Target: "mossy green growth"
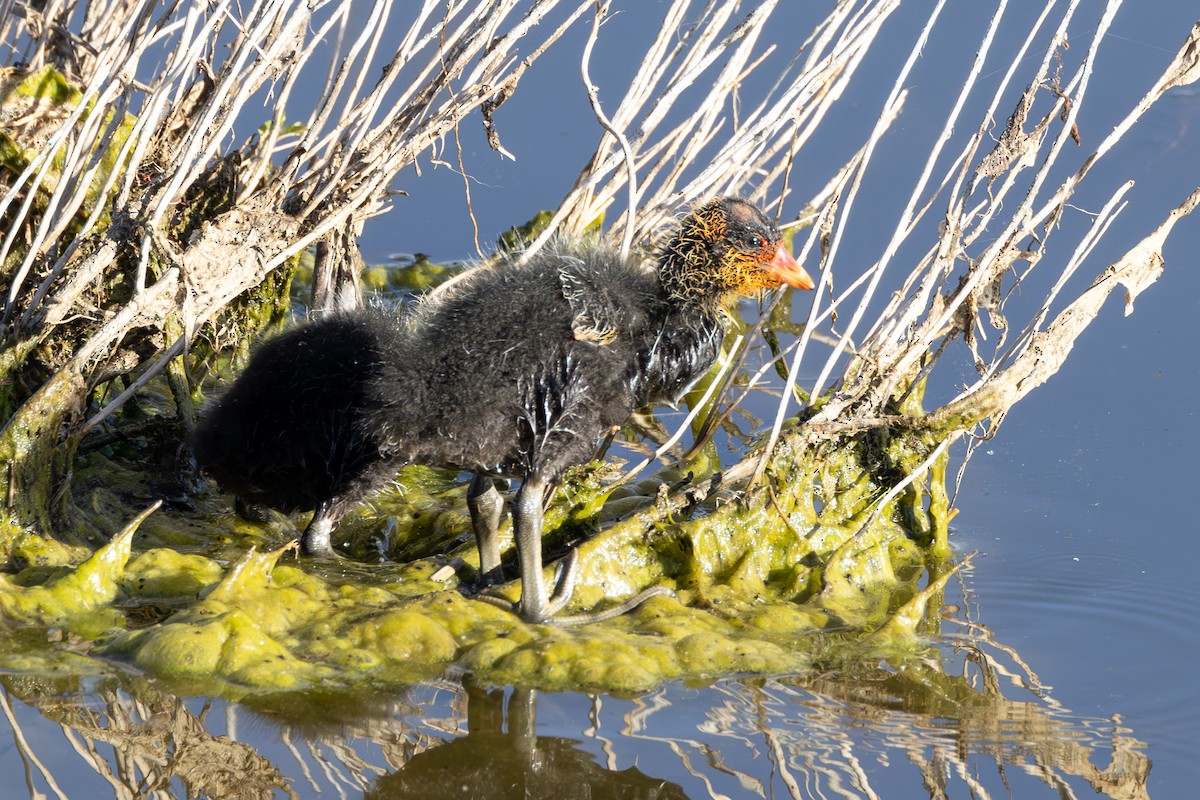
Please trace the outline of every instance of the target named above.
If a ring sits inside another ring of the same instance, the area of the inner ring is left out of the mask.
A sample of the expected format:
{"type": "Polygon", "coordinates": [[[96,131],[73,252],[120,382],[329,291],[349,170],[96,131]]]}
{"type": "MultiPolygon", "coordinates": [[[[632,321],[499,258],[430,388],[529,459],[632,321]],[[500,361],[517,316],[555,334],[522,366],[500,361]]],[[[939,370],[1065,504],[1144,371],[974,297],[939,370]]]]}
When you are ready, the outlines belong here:
{"type": "Polygon", "coordinates": [[[98,550],[76,567],[54,577],[42,585],[22,586],[7,580],[0,586],[0,622],[12,625],[28,624],[69,626],[73,622],[80,628],[79,619],[87,619],[86,626],[91,627],[93,615],[112,608],[120,593],[119,580],[130,558],[132,538],[138,526],[157,506],[153,506],[138,516],[110,542],[98,550]]]}
{"type": "Polygon", "coordinates": [[[500,235],[497,242],[498,248],[502,251],[511,253],[520,251],[544,231],[554,216],[553,212],[548,210],[541,210],[523,225],[512,227],[500,235]]]}
{"type": "Polygon", "coordinates": [[[434,263],[427,254],[417,253],[409,260],[393,264],[369,266],[363,272],[360,282],[365,293],[379,295],[402,294],[418,294],[433,288],[464,269],[464,265],[460,262],[434,263]]]}
{"type": "MultiPolygon", "coordinates": [[[[366,265],[359,277],[359,286],[366,297],[389,297],[421,294],[438,285],[467,268],[467,263],[458,261],[434,262],[428,254],[418,253],[398,257],[387,263],[366,265]]],[[[291,299],[299,307],[309,304],[315,260],[312,251],[304,251],[298,259],[294,275],[291,299]]]]}
{"type": "MultiPolygon", "coordinates": [[[[64,115],[76,111],[84,95],[51,65],[26,75],[11,69],[0,69],[0,100],[12,117],[21,116],[25,121],[21,127],[22,133],[14,137],[11,131],[0,131],[0,168],[14,174],[22,172],[33,158],[45,150],[44,133],[64,115]]],[[[107,131],[106,149],[101,153],[90,180],[84,190],[85,198],[75,215],[81,223],[101,199],[100,193],[114,171],[119,170],[118,157],[135,121],[129,114],[116,118],[112,107],[106,105],[102,110],[107,131]]],[[[65,158],[65,145],[61,145],[52,157],[51,166],[39,184],[35,207],[40,209],[57,186],[65,158]]],[[[94,97],[80,112],[81,125],[95,110],[94,97]]],[[[68,228],[68,236],[73,235],[77,228],[68,228]]],[[[18,249],[12,256],[23,257],[18,249]]]]}
{"type": "Polygon", "coordinates": [[[16,96],[30,98],[56,105],[77,105],[83,94],[68,82],[64,76],[52,67],[48,66],[37,72],[28,74],[16,81],[11,90],[16,96]]]}
{"type": "MultiPolygon", "coordinates": [[[[653,584],[674,590],[617,619],[573,629],[524,624],[514,614],[478,599],[470,587],[474,550],[462,483],[452,474],[416,466],[401,473],[395,489],[362,508],[344,527],[353,552],[370,553],[371,538],[386,542],[389,561],[377,564],[301,561],[290,546],[267,551],[233,546],[228,505],[209,520],[217,546],[180,551],[155,545],[161,535],[139,536],[135,557],[129,551],[139,521],[77,566],[48,565],[44,583],[23,586],[14,578],[0,582],[0,612],[9,627],[57,627],[90,643],[92,656],[128,661],[180,688],[241,697],[257,693],[407,683],[437,676],[449,668],[468,669],[476,682],[635,693],[669,680],[705,679],[733,673],[787,674],[854,659],[919,657],[949,572],[906,525],[917,496],[901,494],[883,509],[872,505],[887,486],[868,466],[890,465],[896,442],[860,439],[814,449],[786,436],[759,486],[741,497],[738,492],[689,494],[686,473],[674,470],[615,488],[608,468],[586,467],[573,471],[548,511],[547,556],[576,545],[582,563],[571,609],[600,608],[653,584]],[[937,574],[927,588],[917,584],[929,568],[937,574]],[[446,579],[445,564],[466,564],[446,579]],[[633,511],[612,511],[637,500],[633,511]]],[[[159,511],[154,522],[166,528],[195,518],[159,511]]],[[[508,584],[494,591],[515,600],[519,588],[508,584]]]]}

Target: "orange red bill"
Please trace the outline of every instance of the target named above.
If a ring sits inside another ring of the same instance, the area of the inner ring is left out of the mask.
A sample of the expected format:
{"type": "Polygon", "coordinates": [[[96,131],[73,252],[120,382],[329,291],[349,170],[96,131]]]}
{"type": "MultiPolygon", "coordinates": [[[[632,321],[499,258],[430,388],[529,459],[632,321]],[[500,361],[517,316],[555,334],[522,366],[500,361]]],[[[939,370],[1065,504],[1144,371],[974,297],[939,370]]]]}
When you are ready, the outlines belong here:
{"type": "Polygon", "coordinates": [[[767,272],[779,281],[795,288],[810,290],[814,288],[815,284],[807,272],[801,267],[787,250],[784,244],[780,242],[773,259],[767,267],[767,272]]]}

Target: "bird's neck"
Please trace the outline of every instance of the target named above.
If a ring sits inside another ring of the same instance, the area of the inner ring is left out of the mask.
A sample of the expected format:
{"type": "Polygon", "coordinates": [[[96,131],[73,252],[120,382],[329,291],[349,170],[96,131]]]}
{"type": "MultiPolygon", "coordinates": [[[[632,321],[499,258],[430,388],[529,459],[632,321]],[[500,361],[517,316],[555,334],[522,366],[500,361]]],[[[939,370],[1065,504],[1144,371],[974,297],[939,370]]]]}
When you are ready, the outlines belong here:
{"type": "Polygon", "coordinates": [[[720,254],[713,251],[713,246],[698,237],[690,237],[682,229],[667,241],[659,256],[658,269],[660,284],[668,302],[681,307],[692,306],[699,307],[714,313],[736,302],[736,298],[723,288],[714,265],[720,254]]]}

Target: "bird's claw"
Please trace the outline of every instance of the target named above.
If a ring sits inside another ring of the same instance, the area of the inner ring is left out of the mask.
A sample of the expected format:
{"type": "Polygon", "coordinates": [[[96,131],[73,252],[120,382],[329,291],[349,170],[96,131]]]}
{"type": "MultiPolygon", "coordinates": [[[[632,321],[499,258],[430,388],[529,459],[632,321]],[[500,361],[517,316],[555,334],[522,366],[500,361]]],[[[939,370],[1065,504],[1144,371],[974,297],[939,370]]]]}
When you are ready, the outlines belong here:
{"type": "Polygon", "coordinates": [[[562,610],[570,600],[577,582],[579,561],[577,550],[572,549],[564,559],[557,564],[555,572],[555,588],[549,600],[546,610],[546,616],[551,619],[562,610]]]}
{"type": "Polygon", "coordinates": [[[635,609],[653,597],[662,596],[676,597],[674,591],[667,587],[659,585],[648,588],[617,605],[598,612],[590,612],[556,617],[547,621],[560,627],[574,627],[609,620],[625,614],[635,609]]]}
{"type": "Polygon", "coordinates": [[[500,596],[487,593],[492,587],[488,587],[475,595],[474,599],[481,601],[515,614],[519,612],[519,603],[512,601],[500,596]]]}

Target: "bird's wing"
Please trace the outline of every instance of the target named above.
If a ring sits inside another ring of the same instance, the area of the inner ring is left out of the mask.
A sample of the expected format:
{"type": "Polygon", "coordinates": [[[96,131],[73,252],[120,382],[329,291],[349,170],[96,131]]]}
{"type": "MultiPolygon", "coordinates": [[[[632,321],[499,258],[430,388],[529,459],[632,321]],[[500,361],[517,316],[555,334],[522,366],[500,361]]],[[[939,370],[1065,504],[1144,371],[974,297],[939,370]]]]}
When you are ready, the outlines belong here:
{"type": "Polygon", "coordinates": [[[564,261],[559,273],[562,291],[572,311],[572,329],[576,340],[608,345],[616,338],[622,314],[614,298],[593,272],[588,270],[582,261],[572,258],[564,261]]]}

